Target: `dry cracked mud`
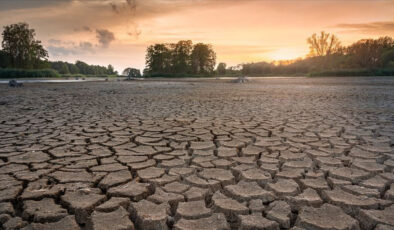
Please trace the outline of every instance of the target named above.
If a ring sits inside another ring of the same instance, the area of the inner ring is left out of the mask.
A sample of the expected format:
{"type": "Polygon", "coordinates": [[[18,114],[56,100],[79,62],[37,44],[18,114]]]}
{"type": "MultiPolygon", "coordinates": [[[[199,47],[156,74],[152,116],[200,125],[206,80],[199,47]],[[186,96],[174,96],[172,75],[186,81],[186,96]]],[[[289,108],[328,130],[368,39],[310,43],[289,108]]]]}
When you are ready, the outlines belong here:
{"type": "Polygon", "coordinates": [[[56,229],[60,230],[95,229],[129,230],[134,229],[155,230],[180,229],[185,230],[202,229],[225,230],[229,229],[358,230],[394,229],[394,78],[272,78],[256,80],[243,84],[204,80],[186,81],[162,81],[26,84],[24,88],[10,89],[3,84],[0,88],[0,135],[0,229],[56,229]]]}

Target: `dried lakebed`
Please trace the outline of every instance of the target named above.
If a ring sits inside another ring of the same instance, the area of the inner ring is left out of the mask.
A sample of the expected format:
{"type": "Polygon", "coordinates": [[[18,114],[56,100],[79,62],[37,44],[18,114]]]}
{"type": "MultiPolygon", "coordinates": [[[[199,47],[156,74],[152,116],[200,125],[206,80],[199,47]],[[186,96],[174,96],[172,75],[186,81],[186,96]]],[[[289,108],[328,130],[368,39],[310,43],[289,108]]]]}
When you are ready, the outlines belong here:
{"type": "Polygon", "coordinates": [[[243,85],[220,81],[171,82],[161,81],[137,82],[101,82],[58,84],[26,84],[24,88],[12,89],[0,84],[0,229],[116,229],[177,229],[279,229],[382,230],[394,228],[394,116],[394,80],[390,78],[321,78],[317,79],[295,78],[281,79],[259,79],[243,85]]]}

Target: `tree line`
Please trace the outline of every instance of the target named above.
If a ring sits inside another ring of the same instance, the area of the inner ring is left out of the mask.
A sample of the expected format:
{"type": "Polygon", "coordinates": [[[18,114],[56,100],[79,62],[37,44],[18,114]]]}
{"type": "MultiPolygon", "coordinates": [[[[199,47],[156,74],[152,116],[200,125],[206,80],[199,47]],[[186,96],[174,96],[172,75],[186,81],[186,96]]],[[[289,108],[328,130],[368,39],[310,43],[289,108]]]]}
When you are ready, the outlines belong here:
{"type": "MultiPolygon", "coordinates": [[[[394,40],[390,37],[381,37],[377,39],[362,39],[348,46],[342,46],[338,38],[332,34],[322,32],[319,34],[314,34],[306,40],[309,45],[310,51],[307,58],[303,59],[289,60],[273,62],[269,63],[265,62],[248,63],[240,65],[239,70],[242,74],[249,75],[257,75],[261,76],[268,75],[303,75],[307,74],[314,75],[336,75],[340,76],[347,75],[394,75],[394,40]]],[[[220,71],[223,73],[223,69],[220,71]]]]}
{"type": "Polygon", "coordinates": [[[191,74],[198,75],[208,75],[213,74],[216,62],[216,54],[210,44],[198,43],[193,45],[192,41],[188,40],[183,40],[176,43],[161,43],[152,45],[147,48],[146,57],[146,67],[144,71],[144,76],[164,76],[173,74],[183,75],[191,74]]]}
{"type": "Polygon", "coordinates": [[[29,76],[39,76],[49,74],[52,76],[58,76],[58,73],[64,75],[92,75],[96,76],[105,75],[117,75],[117,73],[112,65],[108,65],[107,67],[98,65],[90,65],[81,61],[76,61],[75,63],[71,63],[59,61],[48,61],[48,53],[41,44],[41,41],[35,39],[36,34],[34,29],[31,29],[27,23],[18,23],[5,26],[2,35],[2,50],[0,50],[0,68],[3,68],[2,74],[6,76],[20,75],[29,76]],[[50,71],[33,71],[36,70],[41,70],[44,69],[56,70],[57,74],[50,71]],[[14,69],[20,69],[17,71],[14,69]]]}

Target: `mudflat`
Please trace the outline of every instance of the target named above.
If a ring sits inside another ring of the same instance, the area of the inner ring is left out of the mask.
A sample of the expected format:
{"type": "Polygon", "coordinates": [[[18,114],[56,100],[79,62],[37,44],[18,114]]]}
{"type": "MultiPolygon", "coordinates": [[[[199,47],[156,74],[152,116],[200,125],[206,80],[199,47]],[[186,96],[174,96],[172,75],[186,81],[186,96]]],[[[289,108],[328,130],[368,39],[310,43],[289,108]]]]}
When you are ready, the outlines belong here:
{"type": "Polygon", "coordinates": [[[29,83],[21,88],[10,88],[0,84],[0,222],[3,229],[257,229],[394,229],[394,78],[353,78],[257,78],[243,84],[233,83],[229,80],[159,80],[119,82],[49,83],[29,83]]]}

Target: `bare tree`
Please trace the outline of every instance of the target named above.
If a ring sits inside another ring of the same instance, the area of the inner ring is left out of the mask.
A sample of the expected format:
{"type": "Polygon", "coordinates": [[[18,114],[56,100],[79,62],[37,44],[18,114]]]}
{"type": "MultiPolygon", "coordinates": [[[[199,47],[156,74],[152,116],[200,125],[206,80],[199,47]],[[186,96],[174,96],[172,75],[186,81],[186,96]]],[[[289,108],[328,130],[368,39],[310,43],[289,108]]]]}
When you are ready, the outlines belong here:
{"type": "Polygon", "coordinates": [[[314,34],[310,37],[307,40],[307,42],[310,46],[310,51],[309,56],[313,57],[317,56],[319,57],[323,56],[327,56],[338,52],[341,50],[341,44],[339,40],[335,35],[321,31],[320,35],[314,34]]]}

